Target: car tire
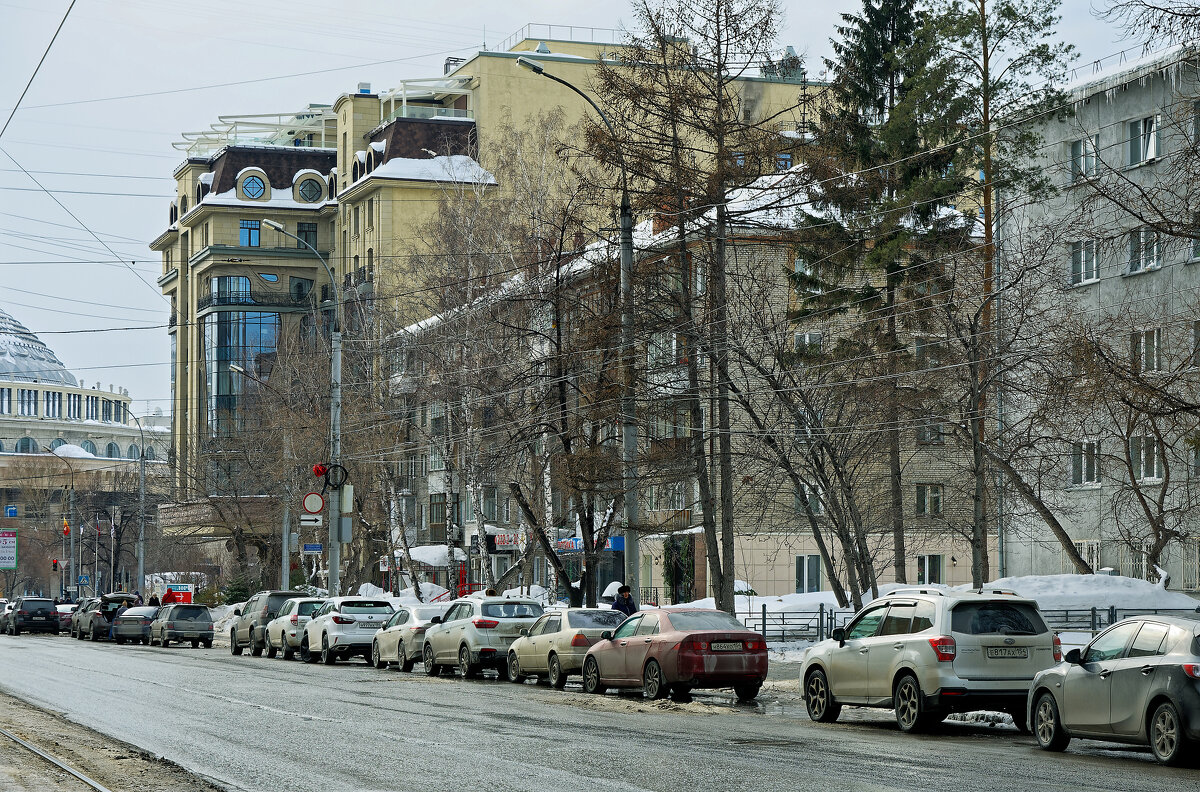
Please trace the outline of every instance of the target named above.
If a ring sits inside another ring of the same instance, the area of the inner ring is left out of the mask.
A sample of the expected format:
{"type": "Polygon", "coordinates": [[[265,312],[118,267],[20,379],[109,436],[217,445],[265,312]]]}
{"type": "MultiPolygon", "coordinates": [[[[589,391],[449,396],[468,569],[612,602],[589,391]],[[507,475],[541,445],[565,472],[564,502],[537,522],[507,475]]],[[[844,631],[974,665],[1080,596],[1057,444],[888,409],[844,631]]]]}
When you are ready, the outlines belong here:
{"type": "Polygon", "coordinates": [[[583,688],[586,693],[593,694],[603,694],[607,688],[602,681],[599,669],[598,664],[594,657],[587,657],[584,662],[582,670],[582,674],[583,688]]]}
{"type": "Polygon", "coordinates": [[[250,633],[250,654],[254,657],[259,657],[263,654],[264,648],[264,642],[260,641],[255,641],[253,627],[250,633]]]}
{"type": "Polygon", "coordinates": [[[735,684],[733,688],[737,702],[742,703],[753,702],[758,696],[762,686],[762,682],[749,682],[747,683],[735,684]]]}
{"type": "Polygon", "coordinates": [[[274,645],[268,632],[266,635],[266,651],[267,657],[273,659],[277,657],[279,649],[274,645]]]}
{"type": "Polygon", "coordinates": [[[329,646],[327,634],[323,634],[322,639],[320,655],[320,660],[323,665],[334,665],[337,659],[336,655],[329,646]]]}
{"type": "Polygon", "coordinates": [[[525,681],[525,676],[521,673],[519,659],[515,652],[509,652],[506,665],[506,675],[509,682],[516,684],[523,684],[525,681]]]}
{"type": "Polygon", "coordinates": [[[94,625],[90,632],[90,637],[93,642],[98,642],[100,639],[100,635],[96,629],[94,625]]]}
{"type": "Polygon", "coordinates": [[[912,674],[905,674],[897,682],[893,690],[893,698],[896,721],[901,731],[908,733],[923,731],[935,722],[942,720],[925,709],[924,697],[918,681],[912,674]]]}
{"type": "Polygon", "coordinates": [[[382,669],[387,667],[388,663],[381,658],[379,647],[377,641],[373,641],[372,643],[369,662],[377,669],[382,669]]]}
{"type": "Polygon", "coordinates": [[[282,659],[286,661],[290,661],[294,659],[295,655],[295,651],[287,644],[285,640],[282,650],[282,659]]]}
{"type": "Polygon", "coordinates": [[[430,644],[425,644],[423,651],[423,658],[425,673],[429,676],[437,676],[440,671],[440,667],[434,660],[434,653],[430,644]]]}
{"type": "Polygon", "coordinates": [[[119,645],[123,645],[126,641],[125,637],[114,636],[114,642],[119,645]]]}
{"type": "Polygon", "coordinates": [[[461,645],[458,656],[458,668],[460,675],[463,679],[472,679],[478,676],[478,668],[470,662],[470,649],[465,645],[461,645]]]}
{"type": "Polygon", "coordinates": [[[204,647],[204,648],[208,649],[212,648],[213,644],[212,640],[207,640],[202,642],[204,647]]]}
{"type": "Polygon", "coordinates": [[[1064,750],[1072,739],[1063,726],[1055,698],[1050,692],[1044,692],[1038,698],[1034,706],[1032,729],[1035,738],[1040,748],[1050,751],[1060,752],[1064,750]]]}
{"type": "Polygon", "coordinates": [[[1184,725],[1177,706],[1172,701],[1164,701],[1156,707],[1150,718],[1148,729],[1151,750],[1156,758],[1162,765],[1177,766],[1184,763],[1190,752],[1190,744],[1184,731],[1184,725]]]}
{"type": "Polygon", "coordinates": [[[824,671],[818,668],[813,670],[806,679],[804,689],[805,704],[810,718],[813,722],[826,723],[831,723],[837,720],[841,710],[841,705],[835,702],[830,691],[827,677],[824,671]]]}
{"type": "Polygon", "coordinates": [[[191,645],[193,649],[195,649],[199,647],[200,641],[197,639],[191,641],[191,645]]]}
{"type": "Polygon", "coordinates": [[[415,666],[416,658],[409,657],[404,651],[402,644],[398,649],[398,654],[404,653],[403,657],[399,665],[399,669],[404,672],[411,672],[415,666]]]}
{"type": "Polygon", "coordinates": [[[643,675],[643,695],[652,700],[664,699],[670,692],[662,668],[656,660],[650,659],[644,668],[643,675]]]}
{"type": "Polygon", "coordinates": [[[559,657],[555,653],[548,658],[548,680],[550,685],[555,689],[562,690],[565,686],[568,676],[562,669],[559,657]]]}
{"type": "MultiPolygon", "coordinates": [[[[243,653],[243,647],[239,644],[236,632],[236,628],[231,628],[230,633],[230,650],[232,655],[239,656],[243,653]]],[[[165,633],[163,637],[165,640],[165,633]]]]}
{"type": "Polygon", "coordinates": [[[307,636],[302,636],[302,637],[299,649],[300,658],[303,663],[312,663],[315,659],[310,649],[307,636]]]}

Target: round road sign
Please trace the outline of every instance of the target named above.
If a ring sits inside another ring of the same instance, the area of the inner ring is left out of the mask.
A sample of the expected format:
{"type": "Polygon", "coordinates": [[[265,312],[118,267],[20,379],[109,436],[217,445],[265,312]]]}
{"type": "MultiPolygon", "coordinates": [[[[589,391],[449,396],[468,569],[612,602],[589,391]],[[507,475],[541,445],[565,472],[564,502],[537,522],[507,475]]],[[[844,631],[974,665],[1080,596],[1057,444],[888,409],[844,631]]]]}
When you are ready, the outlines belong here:
{"type": "Polygon", "coordinates": [[[314,492],[308,492],[303,499],[303,507],[306,512],[310,514],[318,514],[323,511],[325,504],[324,498],[320,493],[314,492]]]}

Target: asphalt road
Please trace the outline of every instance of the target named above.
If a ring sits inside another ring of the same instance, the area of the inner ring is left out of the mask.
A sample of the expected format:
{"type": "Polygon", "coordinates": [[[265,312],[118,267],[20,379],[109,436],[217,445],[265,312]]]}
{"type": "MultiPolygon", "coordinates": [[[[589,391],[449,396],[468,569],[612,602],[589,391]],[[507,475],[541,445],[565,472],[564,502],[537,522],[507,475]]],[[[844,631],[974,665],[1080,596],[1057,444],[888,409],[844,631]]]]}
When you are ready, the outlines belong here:
{"type": "Polygon", "coordinates": [[[817,725],[808,720],[793,682],[771,682],[759,705],[734,705],[728,695],[696,696],[692,703],[646,702],[634,695],[585,696],[576,684],[561,692],[529,683],[520,687],[494,679],[470,681],[376,670],[357,660],[328,667],[229,654],[227,650],[115,646],[49,636],[0,637],[0,689],[180,764],[233,790],[316,792],[373,792],[377,790],[787,790],[1071,790],[1200,790],[1200,771],[1156,766],[1147,751],[1077,740],[1065,755],[1046,754],[1012,727],[949,723],[929,736],[899,734],[888,713],[848,709],[837,725],[817,725]]]}

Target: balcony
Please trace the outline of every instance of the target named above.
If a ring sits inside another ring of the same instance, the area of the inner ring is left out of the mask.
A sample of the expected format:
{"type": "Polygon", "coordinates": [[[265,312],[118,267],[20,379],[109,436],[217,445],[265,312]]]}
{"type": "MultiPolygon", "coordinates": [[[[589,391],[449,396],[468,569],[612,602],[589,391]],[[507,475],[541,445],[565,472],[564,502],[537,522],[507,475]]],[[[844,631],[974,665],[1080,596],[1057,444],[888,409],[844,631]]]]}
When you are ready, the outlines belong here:
{"type": "Polygon", "coordinates": [[[257,308],[290,308],[294,309],[311,307],[315,303],[309,293],[252,289],[244,291],[221,292],[200,297],[197,302],[197,311],[218,307],[243,306],[257,308]]]}
{"type": "Polygon", "coordinates": [[[662,510],[648,510],[644,519],[646,526],[662,532],[674,532],[688,529],[692,527],[692,509],[664,509],[662,510]]]}
{"type": "Polygon", "coordinates": [[[435,119],[474,120],[473,110],[463,109],[458,109],[450,107],[409,104],[397,108],[383,118],[383,123],[399,118],[414,119],[435,119]]]}

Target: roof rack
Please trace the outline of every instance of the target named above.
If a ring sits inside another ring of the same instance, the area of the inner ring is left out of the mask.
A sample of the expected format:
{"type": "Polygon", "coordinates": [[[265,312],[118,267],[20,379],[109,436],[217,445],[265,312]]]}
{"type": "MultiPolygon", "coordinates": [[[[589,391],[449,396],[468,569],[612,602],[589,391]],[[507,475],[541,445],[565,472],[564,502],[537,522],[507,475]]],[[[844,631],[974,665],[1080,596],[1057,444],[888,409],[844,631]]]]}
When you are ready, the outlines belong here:
{"type": "Polygon", "coordinates": [[[1017,596],[1022,596],[1014,590],[999,588],[990,588],[984,587],[978,589],[972,590],[971,593],[978,594],[993,594],[1017,596]]]}
{"type": "Polygon", "coordinates": [[[945,591],[941,589],[931,588],[906,588],[902,589],[896,589],[881,596],[921,594],[945,596],[945,591]]]}

